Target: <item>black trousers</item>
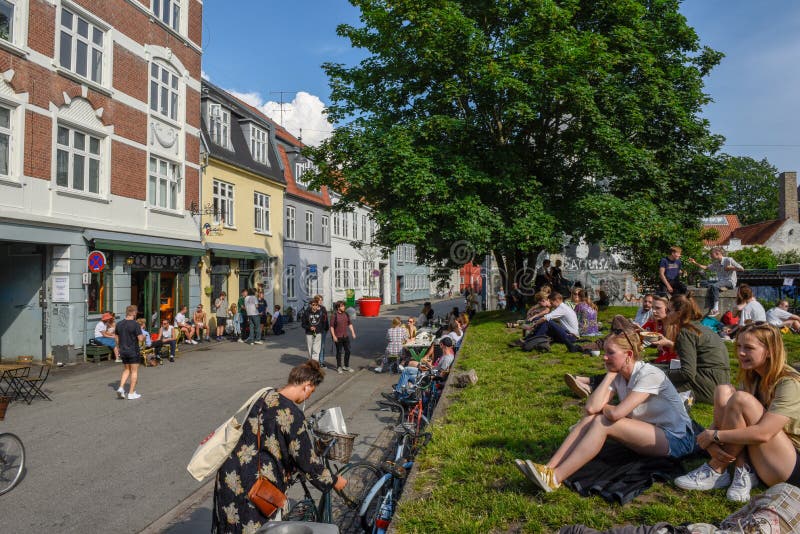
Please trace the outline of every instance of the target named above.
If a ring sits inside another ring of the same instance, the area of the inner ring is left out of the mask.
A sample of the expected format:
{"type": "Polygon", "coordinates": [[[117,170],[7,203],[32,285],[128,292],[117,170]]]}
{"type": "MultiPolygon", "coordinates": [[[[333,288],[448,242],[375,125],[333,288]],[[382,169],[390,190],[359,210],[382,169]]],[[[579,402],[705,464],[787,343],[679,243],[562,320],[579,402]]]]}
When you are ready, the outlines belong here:
{"type": "Polygon", "coordinates": [[[351,355],[350,346],[350,341],[349,337],[338,337],[335,343],[336,351],[336,357],[337,367],[342,367],[342,352],[344,352],[344,367],[349,367],[350,355],[351,355]]]}

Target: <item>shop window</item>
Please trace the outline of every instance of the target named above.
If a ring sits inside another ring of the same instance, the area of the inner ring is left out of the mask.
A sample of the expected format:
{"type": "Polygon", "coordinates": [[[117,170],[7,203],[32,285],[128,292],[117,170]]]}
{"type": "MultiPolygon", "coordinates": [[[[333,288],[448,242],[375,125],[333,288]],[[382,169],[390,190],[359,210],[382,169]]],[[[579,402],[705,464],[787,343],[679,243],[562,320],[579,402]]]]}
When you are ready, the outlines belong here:
{"type": "MultiPolygon", "coordinates": [[[[108,268],[100,273],[91,273],[90,283],[88,286],[88,313],[101,313],[106,310],[112,309],[113,297],[112,299],[112,292],[113,274],[112,269],[108,268]]],[[[110,254],[106,253],[107,262],[111,263],[111,259],[110,254]]]]}

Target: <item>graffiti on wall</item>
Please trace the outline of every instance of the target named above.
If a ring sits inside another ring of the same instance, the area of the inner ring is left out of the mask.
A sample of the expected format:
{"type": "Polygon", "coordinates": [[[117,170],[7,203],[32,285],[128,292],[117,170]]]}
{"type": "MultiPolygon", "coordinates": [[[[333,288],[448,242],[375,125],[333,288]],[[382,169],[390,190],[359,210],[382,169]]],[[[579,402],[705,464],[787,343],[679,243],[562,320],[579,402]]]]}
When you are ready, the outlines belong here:
{"type": "Polygon", "coordinates": [[[631,273],[620,268],[621,258],[618,254],[610,253],[602,249],[599,245],[586,243],[582,238],[577,244],[570,245],[564,248],[561,260],[564,277],[573,282],[580,282],[593,300],[600,300],[603,294],[607,296],[611,305],[637,304],[641,296],[640,286],[631,273]]]}

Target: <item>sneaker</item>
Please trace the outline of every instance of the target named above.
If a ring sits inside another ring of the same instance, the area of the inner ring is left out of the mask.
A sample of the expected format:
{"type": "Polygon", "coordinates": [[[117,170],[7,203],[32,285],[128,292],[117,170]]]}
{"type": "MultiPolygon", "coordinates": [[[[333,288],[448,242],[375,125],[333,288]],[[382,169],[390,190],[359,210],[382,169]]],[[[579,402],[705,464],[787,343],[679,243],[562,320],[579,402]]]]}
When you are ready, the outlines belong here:
{"type": "Polygon", "coordinates": [[[243,341],[240,337],[238,340],[237,338],[237,342],[240,343],[244,343],[244,339],[243,341]]]}
{"type": "Polygon", "coordinates": [[[127,397],[128,400],[135,400],[141,398],[141,395],[137,393],[135,391],[130,393],[129,393],[127,397]]]}
{"type": "Polygon", "coordinates": [[[125,391],[123,387],[119,387],[117,390],[117,397],[120,399],[124,399],[125,397],[125,391]]]}
{"type": "Polygon", "coordinates": [[[397,364],[398,373],[399,372],[403,372],[405,368],[406,367],[401,364],[397,364]]]}
{"type": "Polygon", "coordinates": [[[551,492],[559,488],[561,484],[557,482],[553,469],[548,466],[534,463],[529,460],[523,461],[526,465],[529,479],[546,492],[551,492]]]}
{"type": "Polygon", "coordinates": [[[122,361],[121,357],[116,357],[115,359],[115,363],[122,363],[123,359],[122,361]]]}
{"type": "Polygon", "coordinates": [[[262,345],[264,343],[261,341],[254,341],[254,344],[258,345],[262,345]]]}
{"type": "Polygon", "coordinates": [[[347,366],[343,367],[343,370],[349,373],[353,373],[354,371],[353,369],[347,366]]]}
{"type": "Polygon", "coordinates": [[[184,342],[186,344],[192,344],[191,340],[186,339],[184,342]]]}
{"type": "Polygon", "coordinates": [[[713,309],[709,311],[707,315],[709,317],[715,317],[720,314],[718,309],[713,309]]]}
{"type": "Polygon", "coordinates": [[[727,499],[736,502],[748,502],[750,499],[750,492],[752,488],[758,485],[758,480],[757,476],[752,470],[749,465],[746,464],[741,467],[735,467],[732,481],[726,493],[727,499]]]}
{"type": "Polygon", "coordinates": [[[381,373],[383,372],[383,368],[381,367],[376,367],[375,369],[374,367],[374,372],[377,373],[381,373]]]}
{"type": "Polygon", "coordinates": [[[193,345],[197,345],[198,343],[198,342],[194,340],[190,340],[193,345]]]}
{"type": "Polygon", "coordinates": [[[708,463],[704,463],[703,465],[685,475],[678,477],[674,480],[675,485],[682,489],[691,490],[698,490],[702,491],[727,487],[731,482],[730,476],[727,471],[718,473],[712,469],[708,463]]]}
{"type": "Polygon", "coordinates": [[[342,367],[338,367],[337,366],[336,371],[338,374],[342,374],[344,371],[342,367]]]}
{"type": "Polygon", "coordinates": [[[174,357],[171,356],[169,359],[170,362],[174,363],[175,361],[174,357]]]}
{"type": "Polygon", "coordinates": [[[568,373],[564,375],[564,380],[566,384],[572,392],[580,398],[586,399],[590,396],[591,392],[591,388],[587,385],[583,383],[578,381],[574,375],[568,373]]]}

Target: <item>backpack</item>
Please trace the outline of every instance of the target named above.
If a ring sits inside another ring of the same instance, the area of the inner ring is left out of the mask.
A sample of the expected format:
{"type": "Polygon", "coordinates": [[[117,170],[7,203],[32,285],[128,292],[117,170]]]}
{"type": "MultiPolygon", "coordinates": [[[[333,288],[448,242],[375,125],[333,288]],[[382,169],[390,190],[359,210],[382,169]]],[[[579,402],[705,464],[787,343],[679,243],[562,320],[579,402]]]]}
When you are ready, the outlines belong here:
{"type": "Polygon", "coordinates": [[[550,345],[550,338],[545,335],[536,335],[538,336],[533,336],[524,340],[521,350],[525,352],[535,351],[544,352],[549,352],[551,348],[550,345]]]}
{"type": "Polygon", "coordinates": [[[201,441],[186,468],[194,478],[200,481],[212,474],[216,473],[235,448],[240,440],[243,430],[244,418],[241,423],[237,420],[236,415],[246,408],[245,417],[247,416],[257,400],[265,395],[274,388],[265,387],[255,393],[227,420],[201,441]]]}

